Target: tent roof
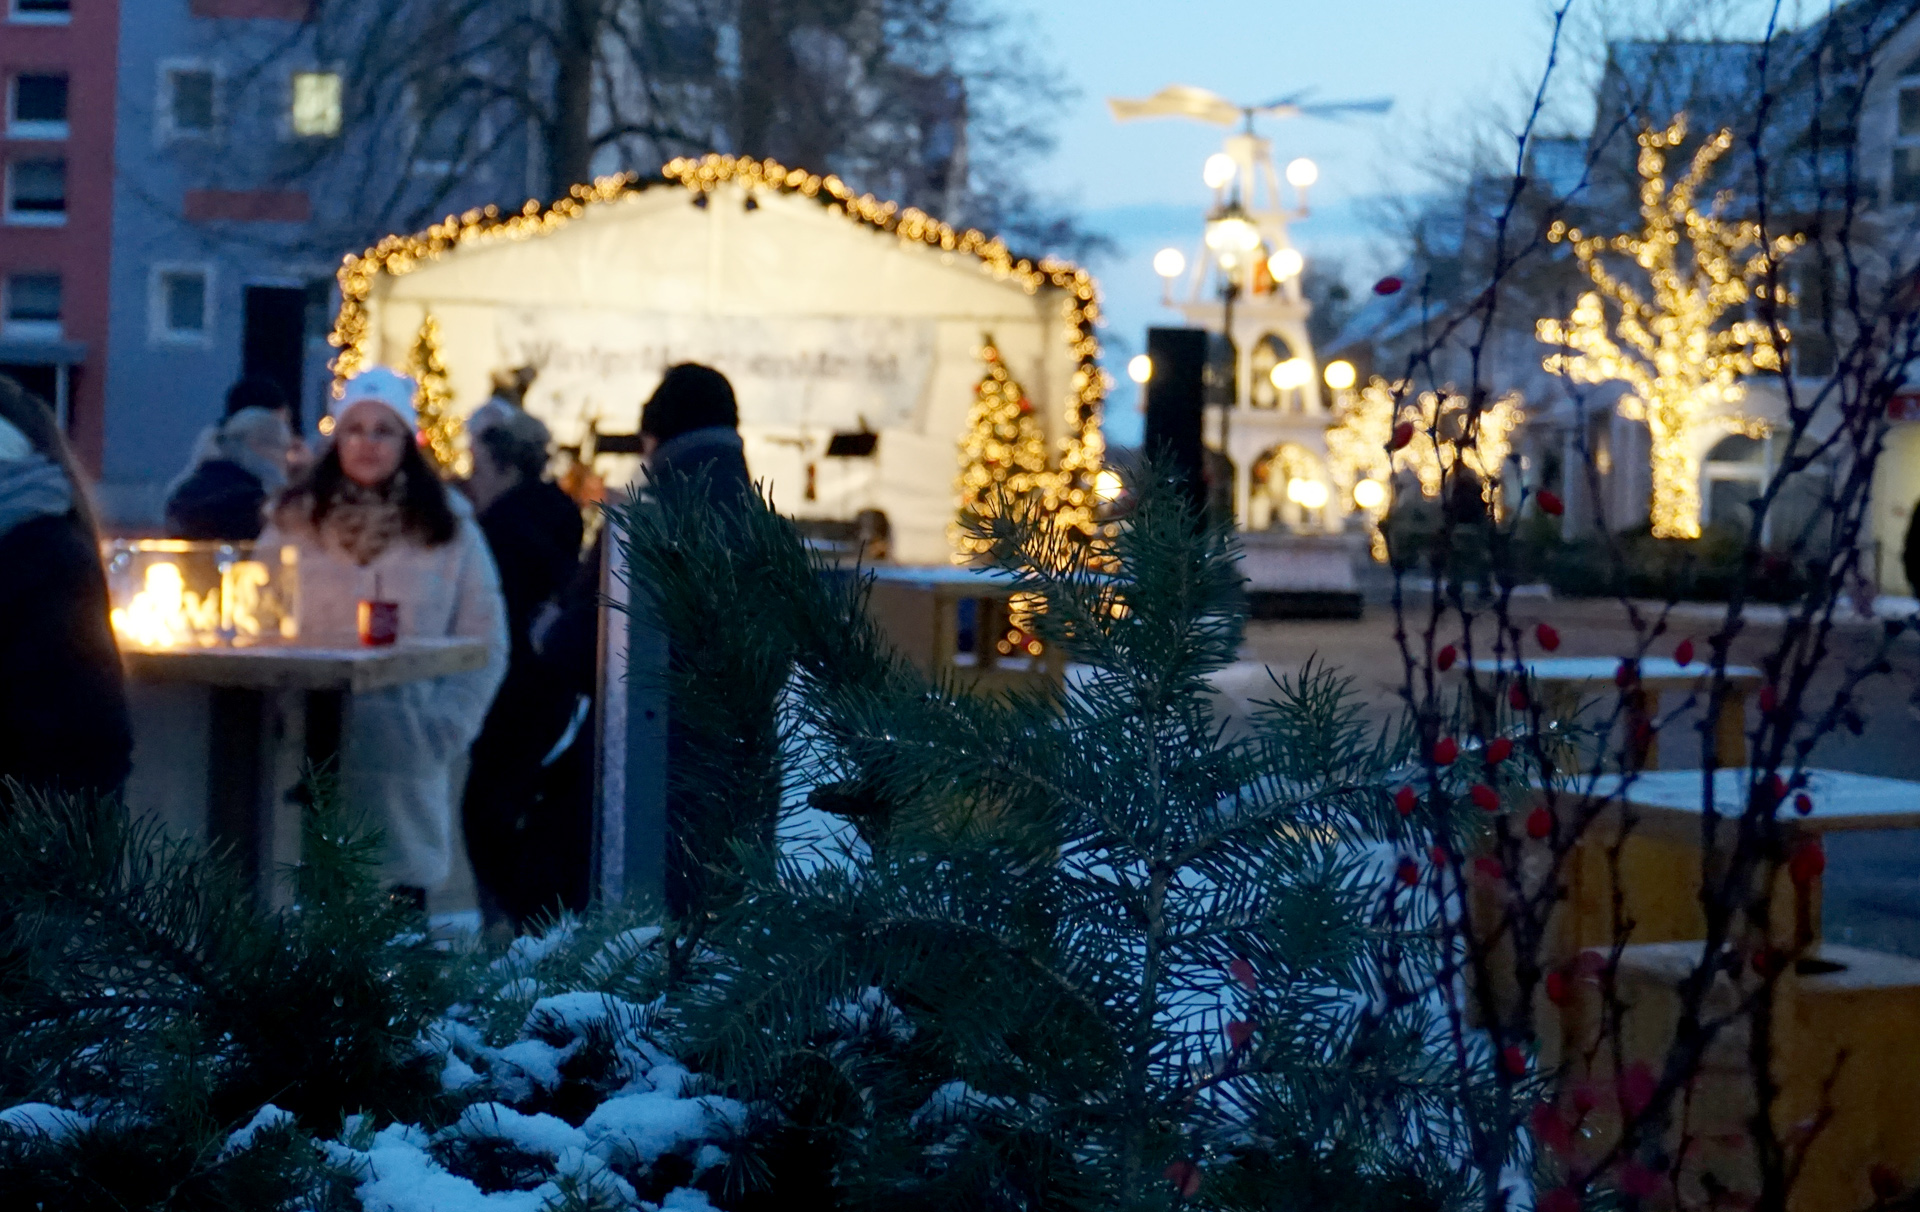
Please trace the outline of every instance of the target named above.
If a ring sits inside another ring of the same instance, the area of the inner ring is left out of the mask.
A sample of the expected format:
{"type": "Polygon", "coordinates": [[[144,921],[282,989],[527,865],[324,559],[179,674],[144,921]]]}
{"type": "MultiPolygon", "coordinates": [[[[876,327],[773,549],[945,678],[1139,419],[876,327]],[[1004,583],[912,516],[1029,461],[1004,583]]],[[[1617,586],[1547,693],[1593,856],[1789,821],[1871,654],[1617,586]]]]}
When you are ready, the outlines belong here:
{"type": "MultiPolygon", "coordinates": [[[[960,289],[966,311],[984,316],[1034,314],[1024,298],[1052,288],[1064,292],[1080,428],[1097,426],[1106,380],[1097,367],[1097,293],[1090,273],[1064,260],[1015,257],[1000,240],[975,230],[958,230],[917,210],[855,194],[842,181],[765,161],[711,155],[698,159],[674,159],[652,180],[625,173],[575,187],[568,196],[544,208],[532,200],[517,213],[488,208],[450,217],[417,234],[388,236],[361,254],[347,256],[338,274],[343,299],[334,332],[336,375],[349,376],[370,362],[372,331],[369,303],[375,296],[405,297],[400,279],[437,262],[456,276],[455,294],[464,299],[523,305],[601,299],[615,306],[698,310],[704,303],[687,298],[686,280],[707,276],[708,240],[699,237],[707,217],[685,203],[689,192],[701,208],[722,185],[738,186],[769,214],[739,216],[743,229],[759,218],[788,229],[808,221],[806,207],[841,218],[872,237],[870,254],[856,241],[787,239],[782,253],[799,273],[889,283],[889,304],[910,312],[919,298],[945,312],[953,305],[956,266],[975,269],[980,290],[960,289]],[[538,283],[521,274],[502,273],[486,251],[549,238],[564,241],[579,272],[538,283]],[[649,234],[636,240],[634,220],[645,219],[649,234]],[[458,272],[474,256],[471,274],[458,272]],[[917,255],[899,257],[902,245],[917,255]]],[[[753,310],[775,315],[796,306],[792,293],[773,288],[758,295],[744,291],[753,310]]],[[[725,280],[751,282],[756,266],[740,257],[711,269],[725,280]]],[[[422,295],[439,299],[449,284],[442,273],[422,295]]],[[[730,307],[737,310],[742,291],[732,290],[730,307]]]]}

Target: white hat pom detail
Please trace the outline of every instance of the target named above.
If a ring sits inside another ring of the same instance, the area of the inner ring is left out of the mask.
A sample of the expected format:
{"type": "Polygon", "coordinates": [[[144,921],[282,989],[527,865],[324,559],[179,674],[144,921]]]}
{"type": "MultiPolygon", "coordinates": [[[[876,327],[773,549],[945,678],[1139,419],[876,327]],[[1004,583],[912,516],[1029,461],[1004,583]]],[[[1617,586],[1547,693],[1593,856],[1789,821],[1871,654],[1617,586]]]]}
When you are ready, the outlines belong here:
{"type": "Polygon", "coordinates": [[[418,433],[418,417],[414,402],[418,388],[414,380],[385,367],[373,367],[358,374],[346,382],[342,396],[333,402],[329,411],[337,419],[353,404],[364,400],[380,403],[396,414],[411,432],[418,433]]]}

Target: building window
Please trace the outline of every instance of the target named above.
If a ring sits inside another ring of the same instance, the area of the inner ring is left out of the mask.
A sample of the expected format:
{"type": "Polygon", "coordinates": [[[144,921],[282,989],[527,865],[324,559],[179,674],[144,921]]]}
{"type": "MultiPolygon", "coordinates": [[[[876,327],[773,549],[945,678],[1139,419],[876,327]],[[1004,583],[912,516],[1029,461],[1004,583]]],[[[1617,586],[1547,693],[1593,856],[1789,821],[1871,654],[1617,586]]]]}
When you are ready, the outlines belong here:
{"type": "Polygon", "coordinates": [[[165,341],[197,344],[206,342],[211,326],[209,276],[204,267],[163,267],[154,269],[152,293],[153,332],[156,338],[165,341]]]}
{"type": "Polygon", "coordinates": [[[9,337],[33,339],[57,339],[61,336],[62,280],[58,274],[44,273],[10,274],[5,281],[5,309],[3,329],[9,337]]]}
{"type": "Polygon", "coordinates": [[[68,135],[68,79],[65,75],[45,74],[20,74],[12,79],[9,98],[7,130],[10,136],[17,139],[65,139],[68,135]]]}
{"type": "Polygon", "coordinates": [[[16,160],[7,166],[6,193],[6,221],[12,224],[50,226],[64,225],[66,215],[66,165],[64,159],[16,160]]]}
{"type": "Polygon", "coordinates": [[[59,24],[66,23],[70,16],[70,0],[11,0],[9,13],[12,20],[24,23],[40,23],[59,24]]]}
{"type": "Polygon", "coordinates": [[[296,72],[292,78],[291,124],[294,135],[301,137],[326,138],[338,135],[342,122],[342,77],[336,72],[296,72]]]}
{"type": "Polygon", "coordinates": [[[217,91],[215,74],[205,67],[166,67],[162,76],[161,113],[163,117],[163,134],[170,138],[206,137],[214,133],[217,117],[217,91]]]}
{"type": "Polygon", "coordinates": [[[1900,82],[1895,142],[1892,171],[1892,200],[1897,203],[1920,203],[1920,76],[1909,75],[1900,82]]]}

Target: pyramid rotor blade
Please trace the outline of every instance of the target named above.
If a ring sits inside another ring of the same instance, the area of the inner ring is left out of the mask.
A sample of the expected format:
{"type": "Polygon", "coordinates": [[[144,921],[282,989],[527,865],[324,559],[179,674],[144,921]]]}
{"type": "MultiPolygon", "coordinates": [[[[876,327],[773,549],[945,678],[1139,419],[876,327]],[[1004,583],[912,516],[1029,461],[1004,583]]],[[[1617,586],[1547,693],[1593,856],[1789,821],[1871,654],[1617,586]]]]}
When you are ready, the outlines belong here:
{"type": "Polygon", "coordinates": [[[1144,99],[1108,98],[1110,111],[1118,122],[1157,117],[1186,117],[1221,126],[1231,126],[1241,118],[1241,109],[1219,95],[1193,86],[1171,85],[1144,99]]]}
{"type": "Polygon", "coordinates": [[[1300,106],[1297,111],[1304,115],[1315,117],[1337,117],[1355,114],[1384,114],[1392,110],[1392,99],[1381,98],[1359,101],[1314,103],[1300,106]]]}

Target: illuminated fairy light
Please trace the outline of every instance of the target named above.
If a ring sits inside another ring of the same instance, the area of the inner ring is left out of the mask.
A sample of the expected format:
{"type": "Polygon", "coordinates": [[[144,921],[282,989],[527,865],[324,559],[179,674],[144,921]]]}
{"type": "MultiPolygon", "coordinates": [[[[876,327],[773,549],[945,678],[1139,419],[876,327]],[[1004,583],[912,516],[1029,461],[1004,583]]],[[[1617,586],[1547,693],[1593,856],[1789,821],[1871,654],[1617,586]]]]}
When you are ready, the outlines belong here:
{"type": "Polygon", "coordinates": [[[442,473],[463,478],[471,472],[471,456],[463,441],[465,423],[454,409],[452,389],[442,355],[439,323],[431,313],[427,313],[418,331],[405,372],[416,381],[415,407],[418,419],[419,443],[423,451],[442,473]]]}
{"type": "Polygon", "coordinates": [[[711,154],[697,158],[675,158],[664,166],[659,177],[645,180],[632,173],[609,175],[572,188],[567,196],[545,207],[531,199],[516,213],[490,206],[449,217],[413,235],[389,235],[360,254],[346,256],[337,274],[342,300],[329,341],[338,351],[332,363],[336,399],[343,393],[345,381],[371,365],[372,331],[368,305],[377,276],[404,276],[464,245],[522,241],[554,232],[598,207],[631,200],[650,188],[676,184],[697,195],[707,195],[729,182],[752,193],[799,194],[864,227],[892,233],[904,244],[928,248],[947,256],[969,258],[985,276],[1015,283],[1030,296],[1051,285],[1067,293],[1059,318],[1074,369],[1064,404],[1065,427],[1056,449],[1055,475],[1042,496],[1055,524],[1094,538],[1095,481],[1105,457],[1101,410],[1113,382],[1099,366],[1100,347],[1095,329],[1102,318],[1096,285],[1089,271],[1060,258],[1016,258],[1002,240],[975,229],[957,229],[918,210],[858,194],[837,177],[788,168],[775,161],[711,154]]]}
{"type": "Polygon", "coordinates": [[[1326,434],[1329,473],[1336,488],[1366,515],[1373,529],[1371,546],[1376,559],[1385,559],[1384,541],[1377,528],[1390,502],[1384,485],[1399,471],[1412,471],[1424,496],[1436,499],[1457,464],[1479,477],[1482,496],[1497,517],[1504,511],[1499,475],[1511,453],[1513,435],[1526,416],[1515,392],[1482,406],[1476,423],[1469,419],[1469,400],[1460,394],[1427,392],[1408,399],[1405,384],[1392,384],[1377,377],[1347,398],[1326,434]],[[1397,451],[1388,451],[1396,423],[1411,423],[1412,439],[1397,451]]]}
{"type": "Polygon", "coordinates": [[[1057,476],[1049,466],[1046,438],[1023,387],[1012,376],[990,336],[977,354],[985,368],[960,446],[961,471],[955,486],[959,497],[959,518],[948,528],[957,563],[968,563],[992,549],[989,541],[965,533],[966,519],[991,516],[999,492],[1015,499],[1026,499],[1058,490],[1057,476]]]}
{"type": "MultiPolygon", "coordinates": [[[[1751,298],[1765,299],[1779,263],[1805,240],[1798,234],[1766,240],[1760,224],[1723,219],[1724,193],[1703,210],[1695,203],[1716,161],[1732,146],[1732,132],[1723,129],[1695,152],[1686,174],[1669,188],[1664,176],[1669,152],[1678,148],[1688,132],[1684,114],[1664,129],[1639,135],[1642,233],[1592,238],[1560,221],[1551,226],[1549,240],[1569,243],[1596,288],[1581,295],[1568,320],[1541,319],[1535,329],[1539,340],[1560,349],[1543,360],[1545,370],[1581,383],[1625,382],[1631,390],[1619,403],[1619,416],[1647,423],[1651,449],[1651,528],[1655,538],[1698,538],[1700,533],[1702,429],[1759,438],[1768,432],[1767,422],[1736,408],[1745,396],[1744,376],[1781,369],[1781,353],[1767,324],[1742,318],[1720,325],[1729,312],[1740,316],[1751,298]],[[1617,277],[1602,260],[1608,254],[1632,261],[1646,276],[1648,294],[1617,277]],[[1683,238],[1689,248],[1684,263],[1679,249],[1683,238]]],[[[1777,303],[1791,304],[1783,289],[1777,303]]]]}

